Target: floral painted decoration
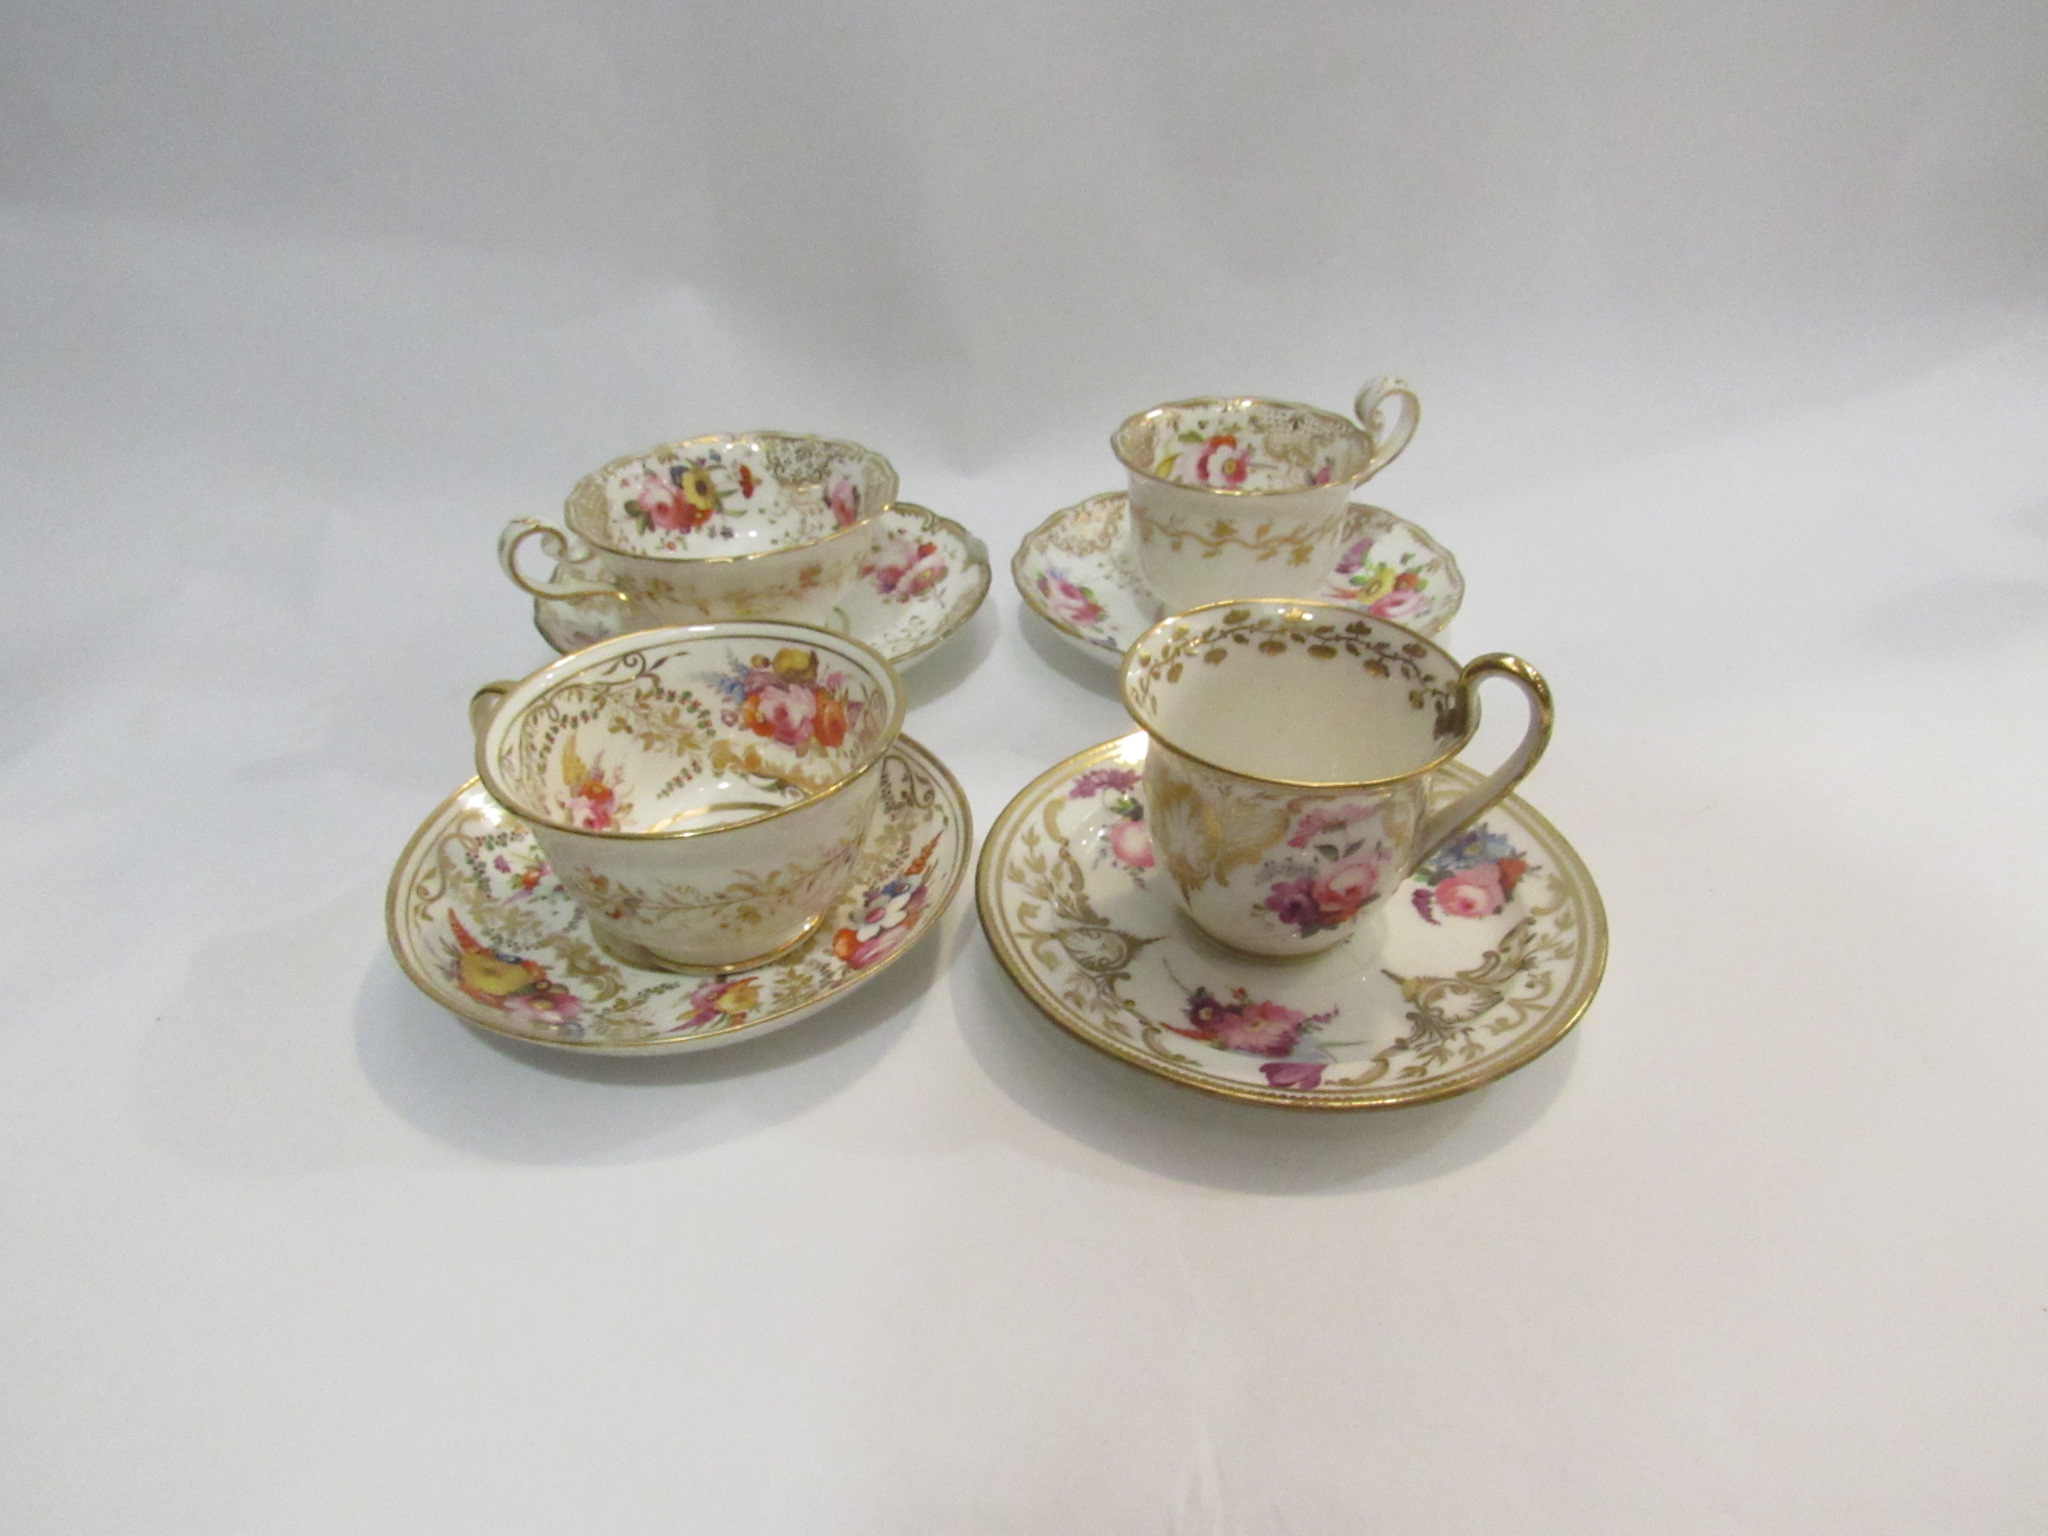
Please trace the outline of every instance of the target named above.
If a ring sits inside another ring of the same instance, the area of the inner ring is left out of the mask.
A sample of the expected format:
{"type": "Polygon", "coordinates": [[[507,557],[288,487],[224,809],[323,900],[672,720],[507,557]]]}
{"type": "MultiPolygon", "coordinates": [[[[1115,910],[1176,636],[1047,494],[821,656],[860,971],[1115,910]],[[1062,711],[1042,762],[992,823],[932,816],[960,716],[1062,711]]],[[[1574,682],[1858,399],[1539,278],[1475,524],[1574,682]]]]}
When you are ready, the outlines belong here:
{"type": "Polygon", "coordinates": [[[721,496],[706,465],[686,462],[670,465],[665,476],[649,469],[640,476],[623,508],[644,531],[667,533],[693,532],[723,510],[721,496]]]}
{"type": "Polygon", "coordinates": [[[490,861],[493,868],[512,877],[512,888],[507,900],[521,900],[531,898],[550,872],[546,861],[536,848],[525,851],[516,865],[503,853],[497,855],[490,861]]]}
{"type": "Polygon", "coordinates": [[[569,819],[572,825],[585,830],[610,831],[620,829],[620,816],[630,812],[631,806],[617,793],[623,784],[623,768],[605,768],[602,753],[594,764],[585,764],[571,738],[564,746],[561,759],[569,819]]]}
{"type": "Polygon", "coordinates": [[[1377,822],[1379,807],[1365,802],[1340,802],[1333,805],[1315,805],[1300,817],[1287,840],[1287,848],[1301,852],[1269,861],[1260,868],[1259,878],[1272,884],[1261,905],[1304,938],[1341,927],[1355,917],[1378,893],[1387,861],[1386,842],[1377,822]]]}
{"type": "Polygon", "coordinates": [[[929,591],[945,580],[949,572],[948,564],[937,541],[926,538],[913,538],[901,532],[891,532],[879,542],[874,552],[860,568],[859,574],[870,581],[877,592],[887,601],[907,603],[929,591]]]}
{"type": "Polygon", "coordinates": [[[869,890],[863,899],[856,921],[835,931],[831,952],[855,971],[868,968],[899,949],[914,929],[915,920],[928,902],[928,887],[925,876],[939,838],[933,837],[914,860],[887,881],[869,890]]]}
{"type": "Polygon", "coordinates": [[[725,1027],[744,1025],[748,1012],[758,1007],[760,1000],[760,983],[754,975],[709,978],[696,987],[683,1005],[686,1012],[678,1027],[684,1030],[692,1030],[715,1024],[725,1027]]]}
{"type": "Polygon", "coordinates": [[[1373,616],[1396,622],[1411,622],[1425,614],[1432,600],[1425,595],[1430,580],[1410,566],[1414,556],[1404,554],[1399,565],[1370,559],[1376,540],[1367,536],[1352,543],[1339,560],[1332,583],[1348,602],[1361,606],[1373,616]]]}
{"type": "MultiPolygon", "coordinates": [[[[1244,987],[1228,987],[1220,996],[1204,986],[1187,993],[1183,1024],[1167,1022],[1166,1027],[1178,1034],[1232,1051],[1263,1057],[1282,1058],[1295,1052],[1305,1034],[1337,1017],[1338,1008],[1312,1015],[1270,1000],[1255,1001],[1244,987]]],[[[1262,1065],[1261,1072],[1272,1086],[1308,1089],[1319,1085],[1323,1068],[1321,1063],[1275,1060],[1262,1065]]]]}
{"type": "Polygon", "coordinates": [[[582,1002],[572,993],[552,980],[539,962],[492,948],[478,940],[451,909],[448,914],[454,942],[443,951],[449,978],[464,995],[481,1004],[532,1025],[562,1027],[576,1024],[582,1012],[582,1002]]]}
{"type": "Polygon", "coordinates": [[[1450,841],[1414,873],[1419,884],[1411,899],[1420,916],[1436,925],[1437,913],[1460,918],[1486,918],[1501,910],[1530,866],[1526,855],[1515,848],[1506,836],[1480,827],[1468,831],[1450,841]]]}
{"type": "Polygon", "coordinates": [[[817,653],[806,648],[784,647],[771,658],[760,654],[713,680],[730,705],[722,717],[727,725],[742,725],[755,735],[771,739],[801,756],[812,748],[835,748],[842,744],[860,705],[845,698],[846,676],[837,672],[821,672],[817,653]]]}
{"type": "Polygon", "coordinates": [[[826,504],[833,515],[836,527],[843,529],[851,526],[859,520],[861,499],[859,486],[850,476],[836,475],[827,482],[825,489],[826,504]]]}
{"type": "Polygon", "coordinates": [[[1313,470],[1304,465],[1291,465],[1261,451],[1265,446],[1258,432],[1182,430],[1172,440],[1174,446],[1160,456],[1152,471],[1157,478],[1197,487],[1231,489],[1243,488],[1254,475],[1296,485],[1325,485],[1334,478],[1334,463],[1326,456],[1313,470]]]}
{"type": "Polygon", "coordinates": [[[1040,575],[1035,585],[1038,592],[1058,619],[1084,632],[1095,628],[1106,617],[1106,611],[1093,590],[1074,581],[1055,568],[1040,575]]]}
{"type": "Polygon", "coordinates": [[[1154,868],[1156,860],[1150,833],[1144,820],[1144,808],[1136,793],[1142,778],[1141,771],[1127,766],[1113,765],[1090,769],[1077,779],[1067,794],[1071,801],[1102,795],[1102,804],[1117,817],[1107,828],[1103,842],[1109,856],[1143,885],[1143,871],[1154,868]]]}

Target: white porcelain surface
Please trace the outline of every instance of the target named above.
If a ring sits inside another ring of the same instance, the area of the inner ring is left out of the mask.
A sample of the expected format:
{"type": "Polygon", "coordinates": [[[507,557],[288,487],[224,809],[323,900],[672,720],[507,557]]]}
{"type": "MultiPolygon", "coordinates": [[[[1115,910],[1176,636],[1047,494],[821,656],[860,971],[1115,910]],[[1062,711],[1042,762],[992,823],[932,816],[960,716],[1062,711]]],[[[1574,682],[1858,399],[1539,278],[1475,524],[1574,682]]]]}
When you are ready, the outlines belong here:
{"type": "Polygon", "coordinates": [[[847,883],[877,802],[881,758],[899,730],[905,705],[899,679],[887,662],[853,641],[808,627],[757,621],[637,632],[573,653],[509,688],[480,732],[476,759],[485,786],[528,824],[604,946],[635,959],[681,966],[730,967],[776,953],[808,932],[847,883]]]}
{"type": "Polygon", "coordinates": [[[957,781],[926,748],[899,736],[877,773],[878,813],[858,851],[848,884],[813,937],[799,948],[758,968],[715,976],[689,976],[628,964],[595,943],[585,914],[555,872],[533,830],[472,780],[433,813],[413,837],[394,870],[386,899],[391,948],[408,976],[435,1001],[486,1029],[528,1042],[595,1054],[650,1055],[703,1049],[793,1024],[858,987],[926,933],[948,905],[965,871],[972,844],[969,808],[957,781]]]}
{"type": "MultiPolygon", "coordinates": [[[[1511,795],[1400,886],[1374,919],[1316,958],[1282,964],[1245,957],[1206,940],[1178,912],[1139,792],[1149,750],[1137,732],[1077,754],[1032,782],[999,816],[984,845],[977,878],[981,921],[1004,968],[1046,1016],[1093,1046],[1165,1078],[1228,1097],[1299,1108],[1382,1108],[1459,1094],[1515,1070],[1555,1044],[1583,1013],[1601,980],[1606,948],[1604,913],[1592,879],[1568,843],[1526,803],[1511,795]]],[[[1443,769],[1432,790],[1439,806],[1470,787],[1477,775],[1455,765],[1443,769]]]]}
{"type": "MultiPolygon", "coordinates": [[[[1119,491],[1098,495],[1052,514],[1022,540],[1010,563],[1013,580],[1027,605],[1067,641],[1095,660],[1116,663],[1131,643],[1163,615],[1165,607],[1147,585],[1136,560],[1127,493],[1119,491]]],[[[1380,507],[1352,503],[1315,595],[1319,600],[1345,603],[1427,635],[1437,635],[1451,621],[1463,600],[1464,582],[1454,557],[1423,529],[1380,507]]]]}
{"type": "Polygon", "coordinates": [[[1548,685],[1518,658],[1491,654],[1463,665],[1403,627],[1339,606],[1254,600],[1205,608],[1164,620],[1138,640],[1124,658],[1122,689],[1126,709],[1153,740],[1145,765],[1143,800],[1152,839],[1183,908],[1213,938],[1261,956],[1296,958],[1333,947],[1414,868],[1515,785],[1539,759],[1551,732],[1548,685]],[[1496,672],[1529,694],[1530,724],[1519,747],[1478,789],[1438,812],[1429,811],[1430,773],[1469,744],[1479,722],[1478,681],[1496,672]]]}
{"type": "Polygon", "coordinates": [[[1112,436],[1112,448],[1126,468],[1138,563],[1148,585],[1172,612],[1236,597],[1312,597],[1330,560],[1351,492],[1401,453],[1413,434],[1420,410],[1414,392],[1397,380],[1379,378],[1359,391],[1356,422],[1315,407],[1252,397],[1194,399],[1161,405],[1126,419],[1112,436]]]}
{"type": "MultiPolygon", "coordinates": [[[[821,626],[860,640],[902,669],[921,661],[969,620],[985,598],[992,577],[985,544],[957,522],[915,504],[898,502],[875,517],[871,544],[835,605],[816,620],[821,626]]],[[[625,603],[613,596],[595,595],[570,598],[535,597],[534,622],[545,640],[559,652],[567,653],[638,628],[625,603]]],[[[602,572],[594,560],[559,566],[556,577],[593,578],[602,572]]]]}

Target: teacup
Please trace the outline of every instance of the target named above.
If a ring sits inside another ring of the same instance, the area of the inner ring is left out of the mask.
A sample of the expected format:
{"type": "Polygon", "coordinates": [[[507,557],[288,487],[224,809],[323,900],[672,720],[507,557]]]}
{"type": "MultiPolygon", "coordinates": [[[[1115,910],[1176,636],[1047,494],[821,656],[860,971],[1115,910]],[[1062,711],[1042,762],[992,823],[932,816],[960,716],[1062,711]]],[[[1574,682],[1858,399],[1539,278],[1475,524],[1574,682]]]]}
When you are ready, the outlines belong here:
{"type": "Polygon", "coordinates": [[[1130,511],[1138,538],[1138,565],[1168,614],[1238,597],[1309,597],[1321,591],[1353,490],[1397,457],[1412,437],[1420,412],[1415,392],[1399,380],[1381,378],[1365,386],[1354,404],[1360,425],[1316,407],[1256,398],[1203,398],[1165,404],[1126,419],[1110,440],[1128,473],[1130,511]]]}
{"type": "Polygon", "coordinates": [[[1150,738],[1143,774],[1144,820],[1182,908],[1205,933],[1229,947],[1259,957],[1311,956],[1338,944],[1422,862],[1484,814],[1531,769],[1548,743],[1554,714],[1548,687],[1536,671],[1512,655],[1488,654],[1463,665],[1411,630],[1336,604],[1259,600],[1210,605],[1161,621],[1132,644],[1122,668],[1125,707],[1150,738]],[[1430,773],[1465,749],[1479,725],[1478,682],[1495,673],[1513,679],[1527,694],[1532,717],[1522,741],[1504,765],[1470,791],[1433,812],[1429,806],[1430,773]]]}
{"type": "Polygon", "coordinates": [[[773,432],[698,437],[623,457],[580,479],[565,502],[565,530],[533,519],[514,519],[499,536],[499,561],[516,586],[537,597],[608,596],[624,604],[634,628],[758,618],[823,624],[855,578],[873,543],[872,519],[894,501],[899,481],[885,458],[855,443],[773,432]],[[541,581],[520,570],[518,550],[529,538],[557,562],[599,567],[602,580],[563,575],[541,581]]]}
{"type": "Polygon", "coordinates": [[[889,662],[856,641],[814,628],[760,620],[636,631],[571,654],[519,682],[487,685],[471,702],[479,772],[489,793],[531,826],[552,868],[585,911],[597,941],[628,964],[720,972],[763,964],[807,939],[850,879],[877,804],[882,758],[900,731],[906,698],[889,662]]]}

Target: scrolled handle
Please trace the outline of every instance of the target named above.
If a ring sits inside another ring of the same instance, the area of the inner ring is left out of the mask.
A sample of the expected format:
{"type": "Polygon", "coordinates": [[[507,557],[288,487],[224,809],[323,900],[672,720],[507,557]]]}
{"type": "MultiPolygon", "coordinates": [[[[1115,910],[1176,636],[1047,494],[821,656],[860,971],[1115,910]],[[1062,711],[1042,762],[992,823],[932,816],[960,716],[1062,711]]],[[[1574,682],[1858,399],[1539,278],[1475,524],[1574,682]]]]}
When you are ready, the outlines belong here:
{"type": "Polygon", "coordinates": [[[1392,377],[1380,377],[1366,384],[1355,399],[1354,411],[1365,430],[1371,445],[1365,478],[1377,473],[1399,455],[1409,443],[1419,422],[1419,399],[1413,389],[1403,381],[1392,377]],[[1391,425],[1383,425],[1381,415],[1391,402],[1394,408],[1391,425]]]}
{"type": "Polygon", "coordinates": [[[1506,653],[1492,653],[1472,659],[1461,671],[1459,683],[1463,708],[1476,720],[1478,682],[1491,675],[1506,676],[1521,686],[1530,704],[1530,723],[1520,744],[1499,769],[1467,793],[1427,816],[1418,835],[1418,850],[1408,873],[1429,860],[1449,839],[1468,828],[1510,792],[1536,764],[1549,744],[1554,718],[1554,705],[1550,689],[1542,675],[1522,659],[1506,653]]]}
{"type": "Polygon", "coordinates": [[[545,582],[533,580],[519,569],[516,556],[520,545],[530,538],[538,538],[543,554],[561,564],[573,564],[589,558],[593,552],[583,541],[553,526],[531,518],[520,518],[507,523],[498,540],[498,556],[501,566],[516,586],[533,596],[547,598],[567,598],[589,596],[611,596],[626,602],[626,595],[612,585],[567,579],[545,582]]]}
{"type": "Polygon", "coordinates": [[[479,743],[504,698],[518,684],[510,679],[484,684],[473,693],[468,706],[468,714],[473,733],[479,743]]]}

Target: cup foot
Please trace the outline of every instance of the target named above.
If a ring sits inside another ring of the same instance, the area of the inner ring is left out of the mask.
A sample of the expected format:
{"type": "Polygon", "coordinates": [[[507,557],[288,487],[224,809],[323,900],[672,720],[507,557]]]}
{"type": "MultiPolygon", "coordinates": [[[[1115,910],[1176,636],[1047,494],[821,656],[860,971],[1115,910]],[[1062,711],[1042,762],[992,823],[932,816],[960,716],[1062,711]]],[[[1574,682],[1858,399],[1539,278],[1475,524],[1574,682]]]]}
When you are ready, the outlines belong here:
{"type": "Polygon", "coordinates": [[[1316,959],[1328,954],[1351,938],[1355,928],[1347,929],[1329,943],[1313,949],[1292,950],[1282,953],[1271,953],[1250,949],[1222,938],[1205,928],[1183,909],[1180,915],[1204,939],[1238,958],[1261,963],[1287,965],[1316,959]]]}
{"type": "Polygon", "coordinates": [[[688,962],[667,957],[634,941],[603,931],[593,922],[592,936],[600,947],[621,963],[636,967],[690,975],[718,976],[757,968],[774,963],[806,944],[816,933],[826,914],[821,913],[808,921],[794,939],[775,949],[741,960],[715,964],[688,962]]]}

